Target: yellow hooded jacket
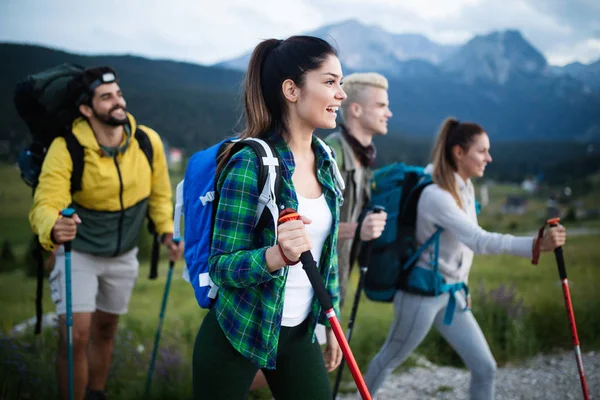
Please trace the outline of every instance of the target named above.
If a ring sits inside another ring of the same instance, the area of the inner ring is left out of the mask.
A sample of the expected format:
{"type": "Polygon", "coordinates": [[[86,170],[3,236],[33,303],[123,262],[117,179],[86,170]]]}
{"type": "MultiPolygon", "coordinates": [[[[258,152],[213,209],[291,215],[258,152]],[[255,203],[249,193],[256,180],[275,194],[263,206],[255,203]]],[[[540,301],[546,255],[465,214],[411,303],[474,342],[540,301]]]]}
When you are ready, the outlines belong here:
{"type": "Polygon", "coordinates": [[[135,119],[129,114],[130,127],[115,157],[107,156],[100,147],[88,122],[81,117],[73,122],[73,134],[84,149],[84,166],[80,190],[71,195],[70,184],[73,164],[64,138],[58,137],[52,143],[45,157],[29,216],[31,226],[45,249],[51,251],[57,247],[50,235],[61,210],[69,206],[74,208],[82,221],[77,228],[77,234],[72,246],[74,250],[100,256],[116,256],[132,249],[138,244],[140,229],[148,212],[159,234],[173,233],[173,209],[171,188],[163,145],[159,135],[152,129],[144,127],[153,149],[153,164],[152,168],[134,136],[137,128],[135,119]]]}

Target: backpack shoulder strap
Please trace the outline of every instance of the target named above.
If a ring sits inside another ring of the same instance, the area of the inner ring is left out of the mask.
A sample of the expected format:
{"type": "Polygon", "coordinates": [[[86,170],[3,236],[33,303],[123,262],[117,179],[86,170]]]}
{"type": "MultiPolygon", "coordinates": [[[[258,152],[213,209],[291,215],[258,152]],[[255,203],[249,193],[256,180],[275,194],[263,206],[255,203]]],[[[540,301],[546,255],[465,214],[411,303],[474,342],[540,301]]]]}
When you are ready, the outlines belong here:
{"type": "Polygon", "coordinates": [[[151,170],[153,170],[153,149],[152,144],[149,138],[147,133],[138,125],[134,137],[138,141],[140,148],[146,157],[150,166],[151,170]]]}
{"type": "MultiPolygon", "coordinates": [[[[280,163],[277,151],[266,141],[256,138],[249,138],[237,141],[234,145],[234,153],[237,146],[248,146],[253,149],[259,160],[259,180],[258,184],[259,192],[259,201],[254,224],[257,229],[263,229],[271,220],[276,227],[279,216],[278,204],[282,187],[282,180],[280,170],[280,163]],[[262,217],[266,215],[265,208],[268,210],[272,218],[262,217]]],[[[278,232],[275,228],[275,241],[278,232]]]]}
{"type": "Polygon", "coordinates": [[[71,177],[71,190],[70,188],[71,195],[78,191],[82,189],[81,185],[84,166],[84,149],[75,136],[70,130],[64,137],[66,142],[67,149],[70,155],[72,162],[73,167],[71,177]]]}
{"type": "MultiPolygon", "coordinates": [[[[148,231],[153,237],[153,241],[151,253],[151,263],[149,275],[150,280],[156,279],[158,275],[158,261],[160,249],[158,233],[155,226],[154,221],[150,218],[149,209],[147,215],[148,222],[147,227],[148,231]]],[[[153,173],[153,156],[154,154],[152,144],[146,131],[144,131],[138,124],[134,136],[147,160],[153,173]]]]}
{"type": "Polygon", "coordinates": [[[430,177],[426,175],[419,177],[415,174],[407,174],[407,186],[411,187],[411,189],[406,195],[406,199],[401,202],[402,206],[400,217],[404,225],[416,226],[418,202],[423,191],[426,187],[433,183],[430,177]]]}
{"type": "MultiPolygon", "coordinates": [[[[415,235],[416,229],[416,225],[418,202],[422,193],[425,188],[433,183],[432,178],[428,175],[423,175],[417,178],[417,182],[412,181],[414,185],[408,194],[399,216],[399,226],[397,230],[405,232],[411,231],[410,235],[415,235]]],[[[435,233],[424,242],[411,256],[404,264],[401,268],[406,276],[410,274],[414,268],[415,262],[423,251],[428,248],[432,243],[439,243],[439,237],[443,230],[442,228],[438,228],[435,233]]],[[[399,234],[396,239],[398,248],[402,248],[402,239],[399,234]]],[[[418,176],[416,175],[411,179],[414,179],[418,176]]],[[[437,254],[435,258],[437,263],[437,254]]]]}
{"type": "Polygon", "coordinates": [[[323,140],[316,136],[315,136],[320,145],[324,148],[328,155],[331,161],[331,167],[335,180],[336,186],[339,190],[339,195],[342,196],[345,188],[345,183],[338,166],[335,156],[335,154],[330,146],[326,144],[323,140]]]}

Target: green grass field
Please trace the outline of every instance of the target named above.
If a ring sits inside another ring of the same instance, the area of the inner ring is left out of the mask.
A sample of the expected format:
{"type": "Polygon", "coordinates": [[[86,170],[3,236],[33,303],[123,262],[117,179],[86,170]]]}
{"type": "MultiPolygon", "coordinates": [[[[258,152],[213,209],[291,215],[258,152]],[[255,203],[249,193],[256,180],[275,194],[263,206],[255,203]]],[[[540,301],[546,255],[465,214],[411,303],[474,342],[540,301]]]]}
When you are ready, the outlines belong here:
{"type": "MultiPolygon", "coordinates": [[[[474,312],[499,364],[513,363],[537,353],[570,348],[571,339],[555,262],[551,254],[543,254],[539,266],[531,266],[528,260],[509,256],[477,256],[470,277],[474,312]]],[[[16,258],[14,265],[0,265],[0,399],[19,398],[10,396],[20,392],[23,398],[38,398],[39,393],[55,394],[53,360],[56,343],[55,332],[49,330],[37,339],[30,333],[16,339],[7,336],[14,325],[34,316],[35,280],[27,277],[22,261],[31,235],[27,219],[31,193],[20,180],[18,173],[12,166],[2,166],[0,171],[6,184],[0,189],[0,218],[2,226],[0,241],[11,240],[16,258]]],[[[161,263],[159,280],[148,281],[148,263],[143,261],[128,313],[123,317],[108,388],[112,399],[140,398],[145,382],[146,371],[156,328],[168,268],[165,260],[161,263]]],[[[191,288],[181,277],[183,263],[179,262],[174,273],[163,330],[162,351],[159,357],[152,395],[152,399],[187,398],[191,396],[191,357],[194,339],[205,312],[196,305],[191,288]]],[[[600,349],[600,337],[597,333],[600,328],[600,292],[597,287],[600,280],[600,235],[596,234],[569,238],[565,255],[582,350],[600,349]]],[[[363,371],[385,339],[392,315],[392,305],[372,302],[363,296],[351,343],[354,354],[363,371]]],[[[485,226],[509,226],[512,218],[518,223],[514,231],[531,231],[538,226],[539,203],[522,216],[499,216],[498,209],[508,190],[519,190],[506,186],[495,186],[490,194],[491,204],[482,212],[481,219],[485,226]]],[[[436,333],[432,332],[417,351],[436,363],[461,365],[460,360],[436,333]]],[[[342,312],[341,324],[345,327],[357,278],[354,273],[346,308],[342,312]]],[[[44,296],[44,311],[54,311],[46,281],[44,296]]],[[[268,398],[268,392],[254,393],[253,398],[268,398]]],[[[350,374],[346,372],[344,378],[348,387],[352,387],[350,374]]],[[[576,226],[596,226],[594,220],[576,226]]],[[[412,364],[410,360],[401,369],[412,364]]]]}

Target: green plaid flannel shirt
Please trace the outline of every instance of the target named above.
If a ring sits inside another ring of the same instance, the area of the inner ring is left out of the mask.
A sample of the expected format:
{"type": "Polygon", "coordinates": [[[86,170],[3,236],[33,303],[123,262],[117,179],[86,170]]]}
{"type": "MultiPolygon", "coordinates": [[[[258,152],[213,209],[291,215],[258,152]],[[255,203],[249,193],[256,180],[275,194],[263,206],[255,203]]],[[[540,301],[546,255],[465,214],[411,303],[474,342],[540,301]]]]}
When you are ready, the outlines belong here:
{"type": "MultiPolygon", "coordinates": [[[[231,157],[219,178],[217,186],[220,196],[216,214],[209,263],[211,280],[220,288],[214,307],[219,324],[233,347],[260,368],[275,369],[279,335],[282,317],[285,285],[288,271],[288,266],[272,274],[266,267],[265,254],[267,249],[274,244],[274,227],[271,223],[261,231],[255,231],[254,225],[259,193],[258,182],[258,161],[252,149],[244,148],[231,157]]],[[[333,218],[331,232],[324,244],[321,258],[318,264],[321,276],[333,302],[335,311],[339,316],[339,290],[337,256],[336,252],[340,210],[342,195],[336,186],[329,156],[314,136],[312,146],[315,153],[317,175],[333,218]]],[[[292,180],[295,165],[291,151],[281,136],[271,135],[269,139],[279,154],[282,179],[282,189],[279,199],[279,206],[297,209],[298,203],[292,180]]],[[[314,331],[318,322],[330,326],[315,296],[312,301],[310,333],[315,341],[314,331]]]]}

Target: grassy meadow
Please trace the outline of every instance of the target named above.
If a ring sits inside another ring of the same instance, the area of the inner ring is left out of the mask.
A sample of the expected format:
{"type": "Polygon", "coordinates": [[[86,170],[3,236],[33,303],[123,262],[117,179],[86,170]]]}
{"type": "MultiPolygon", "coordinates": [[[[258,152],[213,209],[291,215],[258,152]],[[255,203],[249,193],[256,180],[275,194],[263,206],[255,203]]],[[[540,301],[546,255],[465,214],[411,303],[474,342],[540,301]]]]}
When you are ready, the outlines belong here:
{"type": "MultiPolygon", "coordinates": [[[[538,353],[570,348],[570,332],[553,254],[543,254],[538,266],[532,266],[528,260],[510,256],[477,256],[470,277],[474,312],[500,366],[510,364],[538,353]]],[[[54,354],[57,339],[55,330],[48,329],[36,338],[32,331],[18,337],[10,334],[13,326],[34,316],[35,279],[28,276],[28,259],[26,255],[31,237],[27,217],[32,192],[21,182],[16,167],[0,166],[4,184],[0,189],[0,244],[4,245],[0,265],[0,400],[11,399],[56,398],[56,386],[54,380],[54,354]]],[[[133,399],[142,398],[168,268],[165,259],[161,263],[158,280],[148,281],[148,261],[142,260],[139,278],[126,316],[122,318],[107,389],[111,399],[133,399]]],[[[154,377],[151,399],[186,399],[191,397],[191,358],[194,339],[205,312],[197,307],[191,288],[181,277],[184,262],[179,262],[174,272],[163,329],[160,352],[154,377]]],[[[565,248],[565,257],[582,351],[600,350],[600,337],[597,333],[600,328],[600,292],[597,287],[600,280],[600,234],[595,230],[600,224],[598,220],[566,224],[567,228],[584,227],[591,229],[591,234],[570,237],[565,248]]],[[[392,305],[372,302],[362,297],[351,346],[360,368],[366,370],[368,363],[383,343],[392,317],[392,305]]],[[[490,186],[490,205],[485,208],[480,217],[482,225],[489,229],[515,232],[531,232],[539,226],[544,208],[544,199],[530,198],[526,214],[517,216],[500,214],[500,207],[507,193],[521,194],[519,187],[504,185],[490,186]]],[[[435,332],[431,332],[417,351],[435,363],[461,365],[460,360],[435,332]]],[[[355,270],[346,307],[342,312],[342,324],[345,328],[357,280],[355,270]]],[[[44,312],[54,312],[47,281],[44,290],[44,312]]],[[[600,185],[596,185],[595,190],[585,196],[585,203],[595,204],[600,196],[600,185]]],[[[145,237],[140,254],[149,254],[149,237],[145,237]]],[[[350,375],[346,369],[344,390],[353,388],[350,375]]],[[[269,398],[268,390],[251,394],[254,399],[269,398]]],[[[410,359],[400,370],[415,363],[410,359]]],[[[173,185],[179,181],[179,177],[172,177],[173,185]]]]}

